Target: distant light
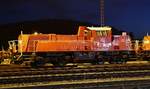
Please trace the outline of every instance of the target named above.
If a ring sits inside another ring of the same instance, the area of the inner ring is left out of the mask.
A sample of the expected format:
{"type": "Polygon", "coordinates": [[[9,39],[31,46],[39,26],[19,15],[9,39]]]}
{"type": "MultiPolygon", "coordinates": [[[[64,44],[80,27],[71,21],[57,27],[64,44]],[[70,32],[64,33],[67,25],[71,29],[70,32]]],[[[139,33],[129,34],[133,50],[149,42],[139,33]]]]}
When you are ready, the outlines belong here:
{"type": "Polygon", "coordinates": [[[34,32],[34,35],[37,35],[38,33],[39,32],[34,32]]]}

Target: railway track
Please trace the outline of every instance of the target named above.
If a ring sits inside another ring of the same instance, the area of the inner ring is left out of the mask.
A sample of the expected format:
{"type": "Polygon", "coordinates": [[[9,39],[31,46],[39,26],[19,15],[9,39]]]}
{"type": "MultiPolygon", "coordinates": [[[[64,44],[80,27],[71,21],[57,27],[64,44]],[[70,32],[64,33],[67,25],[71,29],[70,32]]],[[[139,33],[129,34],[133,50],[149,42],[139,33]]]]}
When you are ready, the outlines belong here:
{"type": "Polygon", "coordinates": [[[60,74],[75,73],[83,73],[92,72],[90,73],[95,72],[106,72],[110,71],[108,72],[117,71],[127,71],[142,70],[150,70],[150,64],[137,64],[139,65],[135,64],[114,64],[110,65],[95,65],[91,66],[77,67],[68,66],[64,67],[58,67],[48,66],[44,66],[39,68],[35,68],[20,66],[16,66],[16,65],[12,67],[9,66],[9,67],[0,66],[0,77],[18,76],[27,75],[35,75],[39,74],[37,75],[52,74],[60,74]]]}
{"type": "MultiPolygon", "coordinates": [[[[38,68],[25,67],[21,66],[13,67],[12,68],[10,67],[7,69],[0,70],[0,84],[5,84],[22,83],[40,82],[57,81],[68,81],[75,80],[92,79],[99,79],[116,78],[133,77],[139,77],[150,76],[150,64],[138,64],[140,65],[134,64],[115,64],[113,65],[96,65],[92,66],[76,67],[69,67],[67,66],[62,68],[58,67],[51,67],[47,66],[38,68]]],[[[3,68],[5,68],[4,65],[3,68]]]]}
{"type": "Polygon", "coordinates": [[[105,88],[110,89],[148,89],[150,88],[149,84],[150,86],[150,77],[146,77],[138,78],[134,77],[132,78],[117,78],[101,79],[89,79],[85,80],[71,81],[62,81],[46,82],[39,82],[25,83],[9,84],[4,84],[0,85],[0,88],[5,89],[107,89],[105,88]],[[130,87],[130,86],[134,86],[135,87],[130,87]],[[120,87],[120,88],[117,87],[121,86],[120,87]],[[142,88],[143,87],[145,88],[142,88]]]}
{"type": "Polygon", "coordinates": [[[147,67],[148,69],[148,67],[150,64],[150,63],[134,63],[130,64],[110,64],[96,65],[85,65],[81,64],[79,65],[77,64],[73,65],[69,65],[62,67],[47,66],[41,66],[34,68],[30,67],[32,66],[28,66],[14,65],[10,64],[12,65],[0,65],[0,71],[17,71],[22,70],[20,71],[25,70],[33,70],[33,71],[38,69],[39,70],[58,70],[62,69],[60,70],[65,69],[85,69],[100,68],[114,68],[112,69],[118,68],[116,69],[121,68],[126,68],[127,69],[133,67],[131,68],[136,67],[137,68],[141,68],[145,67],[146,68],[147,67]]]}
{"type": "Polygon", "coordinates": [[[73,81],[71,80],[75,81],[80,80],[95,79],[103,79],[118,78],[127,78],[125,77],[131,78],[136,76],[137,78],[140,77],[150,76],[150,70],[142,70],[144,71],[140,70],[142,71],[120,71],[106,72],[102,72],[86,73],[77,73],[61,74],[53,74],[37,75],[32,75],[28,76],[30,75],[18,76],[0,77],[0,84],[8,84],[21,83],[25,83],[40,82],[46,82],[61,81],[73,81]]]}

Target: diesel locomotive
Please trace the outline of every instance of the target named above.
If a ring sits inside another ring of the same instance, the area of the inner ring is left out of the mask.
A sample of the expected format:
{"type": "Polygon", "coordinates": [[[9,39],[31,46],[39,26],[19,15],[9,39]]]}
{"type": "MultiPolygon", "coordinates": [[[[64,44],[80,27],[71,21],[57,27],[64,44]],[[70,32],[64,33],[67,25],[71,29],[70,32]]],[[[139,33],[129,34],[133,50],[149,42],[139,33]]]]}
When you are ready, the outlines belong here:
{"type": "Polygon", "coordinates": [[[28,65],[43,65],[46,63],[51,63],[55,66],[64,66],[68,63],[83,63],[102,64],[106,62],[107,62],[111,64],[114,63],[126,63],[127,61],[134,60],[145,60],[149,61],[150,59],[150,36],[144,36],[143,41],[133,40],[132,39],[128,33],[124,32],[121,33],[123,34],[117,35],[113,35],[112,32],[112,28],[107,26],[101,27],[95,27],[79,26],[78,33],[75,35],[45,34],[40,33],[28,34],[23,34],[23,32],[18,36],[18,40],[12,40],[8,42],[9,44],[9,49],[8,49],[10,53],[9,59],[11,59],[11,63],[23,64],[28,65]]]}

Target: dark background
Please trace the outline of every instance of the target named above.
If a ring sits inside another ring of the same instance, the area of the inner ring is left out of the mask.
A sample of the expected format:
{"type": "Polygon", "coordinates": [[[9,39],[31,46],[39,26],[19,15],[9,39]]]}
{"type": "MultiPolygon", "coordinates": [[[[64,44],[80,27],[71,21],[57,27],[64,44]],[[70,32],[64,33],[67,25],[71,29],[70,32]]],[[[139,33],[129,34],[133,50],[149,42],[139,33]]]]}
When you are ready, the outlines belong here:
{"type": "MultiPolygon", "coordinates": [[[[1,0],[0,3],[0,44],[5,46],[7,44],[7,40],[11,40],[16,39],[21,30],[25,33],[31,33],[35,31],[39,31],[43,33],[52,33],[69,34],[73,34],[77,32],[78,25],[96,26],[100,25],[100,0],[1,0]]],[[[150,0],[105,0],[105,25],[111,26],[119,30],[131,32],[133,32],[135,38],[141,38],[148,32],[150,32],[150,25],[149,27],[150,19],[150,0]]]]}

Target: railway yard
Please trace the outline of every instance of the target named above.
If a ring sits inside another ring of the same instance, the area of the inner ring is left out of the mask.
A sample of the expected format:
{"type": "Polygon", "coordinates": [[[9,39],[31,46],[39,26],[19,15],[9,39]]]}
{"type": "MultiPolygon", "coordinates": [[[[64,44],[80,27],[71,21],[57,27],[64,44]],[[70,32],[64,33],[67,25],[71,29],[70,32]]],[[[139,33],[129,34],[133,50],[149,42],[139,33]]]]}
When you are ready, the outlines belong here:
{"type": "MultiPolygon", "coordinates": [[[[11,34],[7,38],[8,43],[6,48],[3,36],[0,41],[2,46],[0,50],[0,89],[150,89],[150,36],[148,33],[141,38],[137,40],[132,33],[133,32],[129,32],[118,30],[112,25],[113,27],[104,24],[104,0],[100,0],[100,17],[101,22],[100,27],[97,25],[85,25],[80,23],[74,24],[75,28],[68,29],[74,31],[76,30],[76,34],[65,33],[61,34],[55,33],[56,31],[59,32],[64,30],[60,27],[59,29],[55,27],[54,29],[50,25],[50,29],[44,26],[39,25],[39,27],[35,25],[34,28],[27,28],[30,32],[25,32],[26,24],[20,24],[22,25],[17,24],[15,29],[21,30],[20,33],[16,32],[19,35],[13,38],[11,34]],[[57,30],[54,32],[44,32],[46,29],[50,31],[57,30]],[[39,32],[41,26],[42,27],[43,33],[39,32]],[[34,31],[38,32],[31,33],[29,33],[34,31]]],[[[55,26],[59,26],[55,21],[47,24],[55,24],[55,26]]],[[[90,21],[91,16],[95,16],[95,15],[90,15],[87,17],[90,21]]],[[[67,26],[64,21],[63,27],[67,26]]],[[[63,11],[69,11],[68,9],[63,11]]],[[[67,28],[65,28],[66,32],[67,28]]],[[[13,33],[10,31],[9,33],[13,33]]],[[[1,29],[5,30],[4,28],[1,29]]],[[[85,6],[88,7],[88,5],[85,6]]]]}
{"type": "Polygon", "coordinates": [[[149,83],[150,85],[150,63],[141,61],[137,62],[129,62],[126,64],[105,64],[101,65],[81,64],[73,64],[67,65],[63,67],[55,67],[51,65],[46,65],[41,67],[33,68],[29,66],[15,65],[14,64],[8,65],[0,65],[0,88],[5,89],[17,89],[15,88],[22,89],[72,89],[148,89],[150,88],[149,83]]]}
{"type": "Polygon", "coordinates": [[[124,32],[119,35],[112,34],[112,28],[107,26],[101,27],[95,27],[79,26],[77,35],[71,35],[49,34],[42,34],[38,33],[34,34],[23,34],[23,32],[18,36],[18,40],[14,40],[8,41],[9,46],[7,50],[2,50],[0,53],[0,88],[7,89],[17,89],[15,88],[21,89],[23,88],[28,89],[30,88],[41,89],[41,88],[48,89],[100,89],[150,89],[150,44],[150,36],[148,35],[143,37],[143,40],[133,40],[128,33],[124,32]]]}
{"type": "Polygon", "coordinates": [[[79,26],[77,35],[70,35],[48,34],[42,34],[38,33],[34,34],[23,34],[23,32],[18,36],[18,40],[14,40],[8,41],[9,46],[7,50],[2,50],[0,53],[0,88],[5,89],[50,89],[150,89],[150,35],[144,36],[143,41],[133,41],[130,37],[126,32],[122,32],[122,34],[118,35],[113,35],[112,32],[111,27],[93,27],[79,26]]]}

